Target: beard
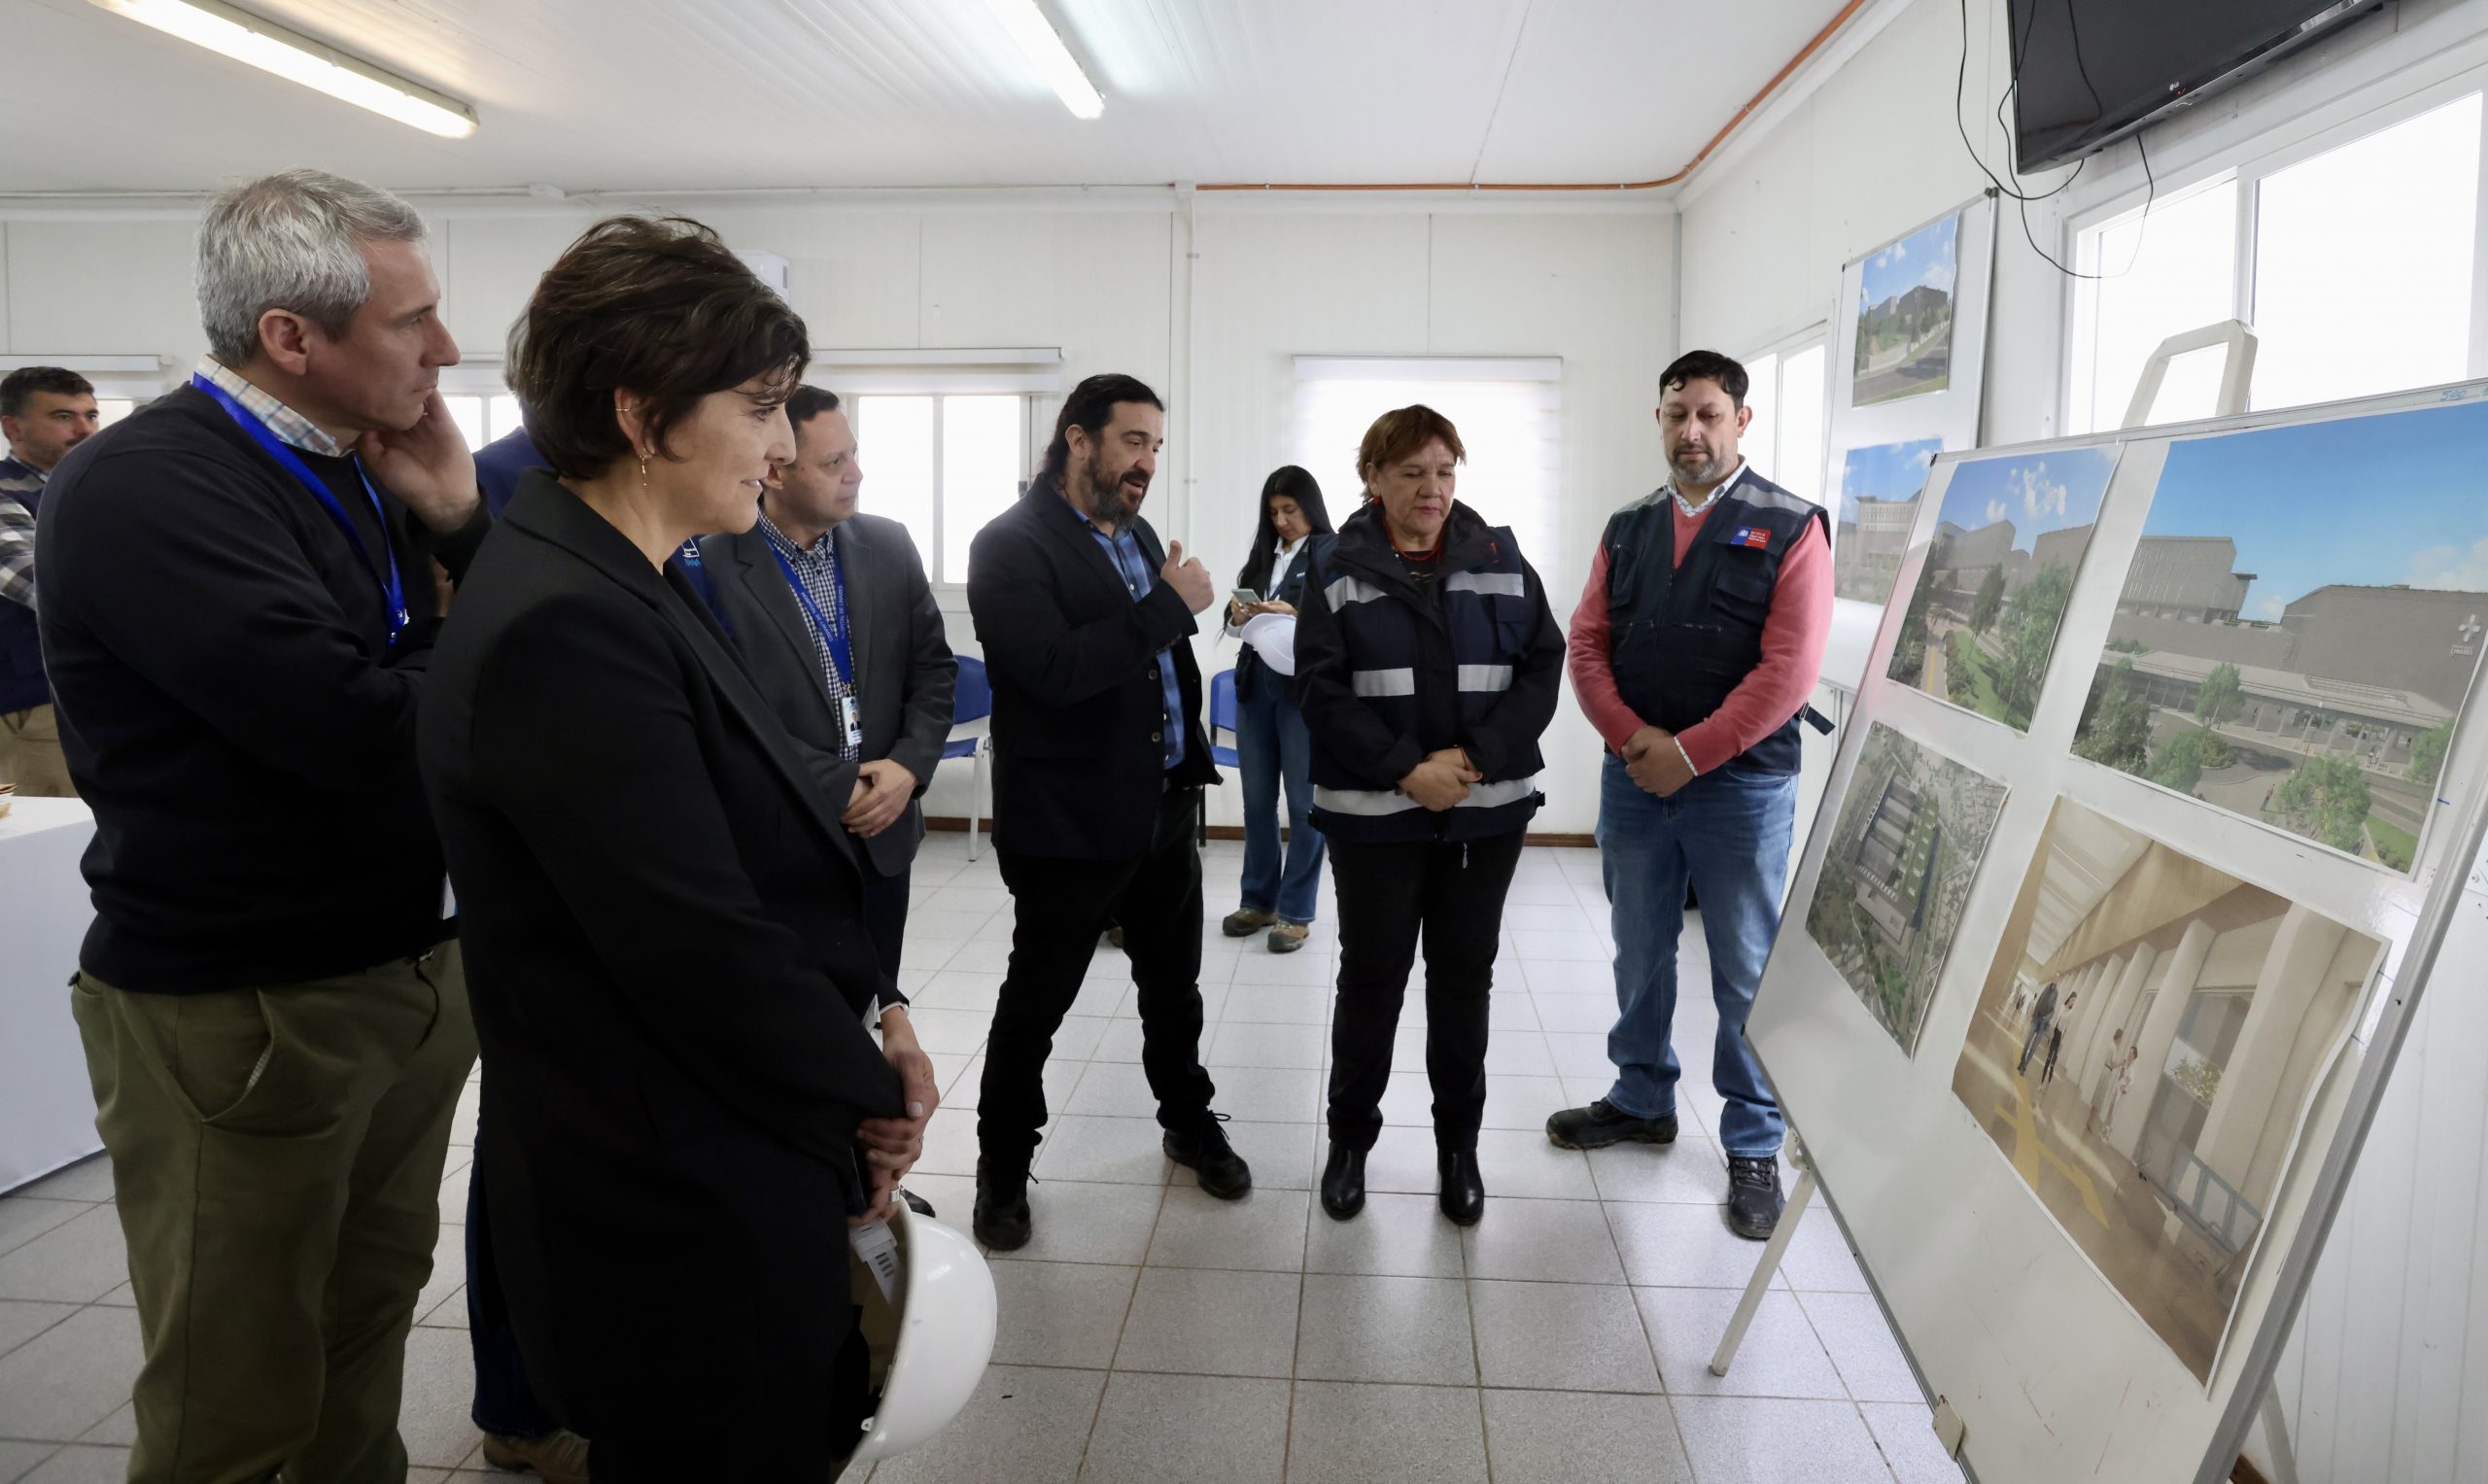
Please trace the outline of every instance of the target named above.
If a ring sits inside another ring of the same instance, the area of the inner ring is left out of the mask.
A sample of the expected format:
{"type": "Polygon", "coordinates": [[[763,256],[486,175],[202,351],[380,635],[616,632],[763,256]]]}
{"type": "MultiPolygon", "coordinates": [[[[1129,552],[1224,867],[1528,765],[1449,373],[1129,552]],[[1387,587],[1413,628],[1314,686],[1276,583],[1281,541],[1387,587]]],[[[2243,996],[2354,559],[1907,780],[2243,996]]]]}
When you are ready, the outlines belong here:
{"type": "Polygon", "coordinates": [[[1145,496],[1149,476],[1134,468],[1126,479],[1108,466],[1102,450],[1087,462],[1083,472],[1095,503],[1093,517],[1120,526],[1136,516],[1145,496]]]}
{"type": "Polygon", "coordinates": [[[1681,452],[1672,455],[1672,466],[1684,483],[1695,485],[1708,485],[1715,483],[1726,474],[1730,466],[1729,459],[1723,452],[1708,451],[1698,463],[1688,461],[1688,456],[1681,452]]]}

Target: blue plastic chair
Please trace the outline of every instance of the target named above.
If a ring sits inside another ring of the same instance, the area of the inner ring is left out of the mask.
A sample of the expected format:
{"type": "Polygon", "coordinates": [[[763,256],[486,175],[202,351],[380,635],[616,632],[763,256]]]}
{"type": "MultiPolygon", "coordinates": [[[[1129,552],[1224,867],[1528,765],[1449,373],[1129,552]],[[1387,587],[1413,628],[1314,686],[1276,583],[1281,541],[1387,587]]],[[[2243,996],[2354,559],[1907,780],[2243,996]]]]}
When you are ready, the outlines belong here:
{"type": "Polygon", "coordinates": [[[986,668],[980,659],[962,655],[957,657],[952,732],[941,754],[944,759],[966,757],[973,758],[971,792],[968,808],[969,858],[976,859],[980,852],[979,823],[982,804],[987,787],[986,771],[991,752],[989,731],[992,698],[986,668]],[[962,735],[962,728],[978,728],[962,735]]]}
{"type": "Polygon", "coordinates": [[[1216,762],[1227,768],[1240,768],[1240,755],[1234,746],[1221,744],[1217,739],[1222,732],[1233,739],[1237,731],[1238,707],[1235,671],[1230,669],[1215,674],[1211,680],[1209,703],[1209,723],[1212,734],[1211,751],[1216,762]]]}

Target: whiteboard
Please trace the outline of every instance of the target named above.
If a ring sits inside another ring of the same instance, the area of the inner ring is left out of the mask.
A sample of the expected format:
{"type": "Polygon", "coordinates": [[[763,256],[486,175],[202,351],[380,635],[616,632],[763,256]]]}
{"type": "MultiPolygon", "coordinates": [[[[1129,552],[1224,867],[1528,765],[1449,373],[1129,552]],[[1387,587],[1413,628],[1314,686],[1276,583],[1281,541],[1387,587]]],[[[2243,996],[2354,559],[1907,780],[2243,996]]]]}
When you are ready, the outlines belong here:
{"type": "Polygon", "coordinates": [[[1926,562],[1947,485],[1963,458],[2123,444],[2026,734],[1884,678],[1905,604],[1885,607],[1746,1032],[1927,1392],[1948,1400],[1965,1424],[1961,1460],[1978,1478],[2015,1483],[2223,1480],[2290,1322],[2414,997],[2480,846],[2488,755],[2475,680],[2454,733],[2411,876],[2401,875],[2071,754],[2076,729],[2170,442],[2213,432],[2362,415],[2488,397],[2488,383],[1938,459],[1896,588],[1909,593],[1926,562]],[[1992,960],[2052,810],[2060,796],[2384,944],[2382,967],[2309,1093],[2305,1134],[2283,1167],[2208,1380],[2197,1379],[2066,1233],[1953,1091],[1953,1074],[1992,960]],[[1876,722],[2008,786],[2009,795],[1967,900],[1913,1060],[1876,1021],[1804,926],[1862,743],[1876,722]]]}

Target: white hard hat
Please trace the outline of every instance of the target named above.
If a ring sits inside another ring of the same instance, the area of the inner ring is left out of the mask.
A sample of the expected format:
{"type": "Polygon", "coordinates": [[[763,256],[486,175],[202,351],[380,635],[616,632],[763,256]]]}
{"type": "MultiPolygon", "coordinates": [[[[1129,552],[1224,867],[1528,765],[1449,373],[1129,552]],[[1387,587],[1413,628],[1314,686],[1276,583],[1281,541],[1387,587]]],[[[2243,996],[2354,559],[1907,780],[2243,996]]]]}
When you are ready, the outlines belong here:
{"type": "Polygon", "coordinates": [[[863,1311],[858,1325],[873,1352],[873,1372],[881,1399],[851,1461],[869,1463],[906,1451],[930,1439],[960,1412],[976,1389],[990,1359],[996,1335],[998,1299],[991,1272],[976,1246],[956,1229],[893,1199],[889,1226],[897,1246],[898,1278],[893,1287],[895,1307],[860,1258],[852,1259],[854,1294],[863,1311]]]}

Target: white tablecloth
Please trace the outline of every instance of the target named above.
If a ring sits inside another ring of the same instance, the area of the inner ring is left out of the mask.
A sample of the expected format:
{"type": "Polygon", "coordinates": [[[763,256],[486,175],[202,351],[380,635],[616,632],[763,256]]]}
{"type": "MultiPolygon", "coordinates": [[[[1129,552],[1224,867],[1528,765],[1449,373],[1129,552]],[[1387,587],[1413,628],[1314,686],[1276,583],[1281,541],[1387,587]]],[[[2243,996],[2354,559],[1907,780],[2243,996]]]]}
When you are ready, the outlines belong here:
{"type": "Polygon", "coordinates": [[[0,822],[0,1192],[12,1189],[100,1150],[92,1094],[66,987],[93,912],[78,862],[93,834],[92,813],[77,800],[20,799],[0,822]]]}

